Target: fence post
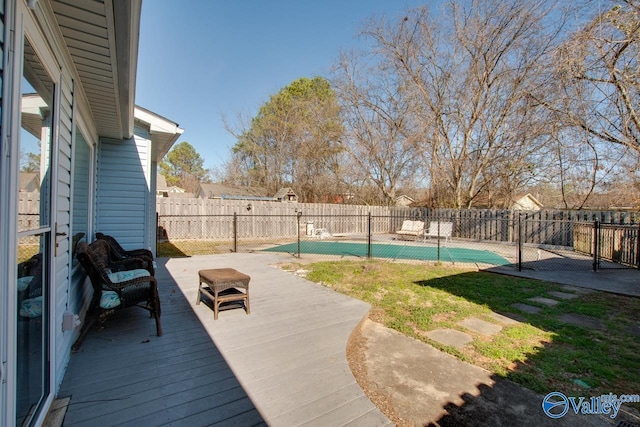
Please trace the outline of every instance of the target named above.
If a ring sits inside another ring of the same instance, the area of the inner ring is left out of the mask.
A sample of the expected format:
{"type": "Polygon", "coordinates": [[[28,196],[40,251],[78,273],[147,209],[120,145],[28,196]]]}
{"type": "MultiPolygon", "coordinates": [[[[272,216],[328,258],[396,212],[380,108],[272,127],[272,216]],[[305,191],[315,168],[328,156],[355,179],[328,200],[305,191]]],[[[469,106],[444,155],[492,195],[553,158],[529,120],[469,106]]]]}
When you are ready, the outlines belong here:
{"type": "Polygon", "coordinates": [[[234,212],[233,219],[233,233],[234,243],[233,250],[236,254],[237,252],[237,246],[238,242],[237,235],[237,214],[238,213],[234,212]]]}
{"type": "Polygon", "coordinates": [[[522,214],[520,211],[518,214],[518,271],[522,271],[522,248],[523,244],[522,237],[522,220],[521,218],[522,214]]]}
{"type": "Polygon", "coordinates": [[[640,267],[640,224],[636,232],[636,242],[637,248],[636,253],[636,257],[635,261],[633,265],[636,267],[640,267]]]}
{"type": "Polygon", "coordinates": [[[368,221],[367,242],[367,259],[371,259],[372,254],[371,253],[371,236],[372,232],[371,221],[371,213],[369,210],[368,215],[368,221]]]}
{"type": "Polygon", "coordinates": [[[158,234],[159,227],[158,229],[159,221],[159,214],[160,213],[156,212],[155,219],[155,227],[154,231],[155,235],[155,244],[154,251],[153,255],[157,257],[158,239],[158,234]]]}
{"type": "Polygon", "coordinates": [[[297,253],[299,260],[301,257],[301,252],[300,233],[300,228],[302,212],[300,209],[297,213],[297,253]]]}
{"type": "Polygon", "coordinates": [[[593,268],[592,266],[593,271],[599,271],[599,263],[600,241],[600,225],[598,219],[594,221],[593,244],[593,268]]]}
{"type": "Polygon", "coordinates": [[[437,219],[437,262],[439,265],[441,261],[440,250],[440,216],[438,216],[437,219]]]}

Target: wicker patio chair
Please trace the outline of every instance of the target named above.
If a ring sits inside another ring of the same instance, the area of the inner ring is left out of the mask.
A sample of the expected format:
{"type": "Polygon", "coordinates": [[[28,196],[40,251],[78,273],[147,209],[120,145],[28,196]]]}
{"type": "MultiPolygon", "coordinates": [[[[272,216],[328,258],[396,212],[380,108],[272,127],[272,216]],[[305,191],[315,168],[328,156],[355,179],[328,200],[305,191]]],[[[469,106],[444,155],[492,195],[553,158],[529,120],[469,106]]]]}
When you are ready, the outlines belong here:
{"type": "Polygon", "coordinates": [[[77,258],[87,273],[93,286],[94,292],[89,309],[90,320],[85,322],[79,338],[74,345],[74,351],[79,347],[90,326],[99,319],[102,324],[107,316],[116,310],[137,306],[150,311],[151,317],[155,318],[157,335],[161,337],[162,331],[160,318],[161,310],[156,278],[146,269],[147,261],[139,258],[114,259],[111,255],[111,250],[108,243],[104,240],[97,240],[90,244],[79,242],[76,249],[77,258]]]}
{"type": "Polygon", "coordinates": [[[146,249],[125,250],[117,241],[114,237],[98,232],[95,233],[96,239],[105,241],[108,243],[111,250],[112,257],[116,259],[137,258],[141,258],[147,262],[147,268],[153,277],[155,268],[153,260],[153,254],[150,250],[146,249]]]}
{"type": "Polygon", "coordinates": [[[25,313],[33,315],[32,317],[38,317],[42,312],[30,311],[23,304],[29,306],[34,305],[40,305],[41,310],[42,290],[42,271],[43,267],[42,263],[43,259],[40,252],[22,263],[18,264],[17,278],[18,304],[19,313],[22,313],[21,317],[31,317],[25,313]]]}

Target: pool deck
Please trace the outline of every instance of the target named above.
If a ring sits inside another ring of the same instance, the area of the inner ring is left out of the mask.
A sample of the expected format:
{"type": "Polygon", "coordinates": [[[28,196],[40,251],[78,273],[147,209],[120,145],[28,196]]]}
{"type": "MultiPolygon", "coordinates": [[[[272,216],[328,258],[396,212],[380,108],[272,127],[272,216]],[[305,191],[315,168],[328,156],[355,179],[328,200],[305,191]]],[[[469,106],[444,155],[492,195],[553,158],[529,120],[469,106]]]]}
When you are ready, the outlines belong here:
{"type": "MultiPolygon", "coordinates": [[[[441,240],[441,262],[453,261],[452,265],[475,268],[496,273],[541,280],[630,296],[640,297],[640,269],[626,267],[612,262],[601,261],[599,271],[593,271],[593,258],[564,248],[542,248],[535,245],[525,245],[522,249],[522,270],[518,271],[518,245],[498,242],[483,242],[455,239],[445,244],[441,240]],[[468,249],[491,252],[505,259],[509,263],[502,265],[493,265],[474,262],[456,261],[446,249],[468,249]]],[[[403,246],[405,254],[411,254],[412,250],[420,251],[425,248],[432,248],[438,244],[436,238],[425,241],[398,240],[392,235],[376,235],[372,243],[403,246]]],[[[309,253],[301,253],[305,262],[323,260],[362,259],[362,256],[350,256],[346,254],[337,254],[333,256],[309,253]]],[[[330,238],[323,240],[316,239],[306,240],[313,242],[340,242],[366,244],[352,236],[344,236],[347,238],[330,238]]],[[[411,262],[407,258],[402,262],[411,262]]]]}
{"type": "Polygon", "coordinates": [[[541,280],[579,287],[629,296],[640,297],[640,271],[637,269],[610,268],[597,271],[572,269],[568,270],[540,270],[524,269],[520,271],[512,267],[496,267],[487,269],[487,271],[514,276],[541,280]]]}
{"type": "Polygon", "coordinates": [[[203,425],[338,426],[386,426],[392,424],[366,397],[352,375],[346,357],[346,345],[352,331],[368,313],[370,305],[337,293],[272,266],[284,260],[279,254],[229,254],[158,260],[157,276],[160,286],[164,335],[157,338],[153,321],[143,309],[127,309],[108,319],[104,330],[91,330],[78,352],[73,353],[58,397],[71,396],[64,423],[70,426],[152,425],[193,426],[203,425]],[[247,315],[243,309],[223,311],[215,322],[211,308],[206,304],[195,305],[198,285],[198,269],[232,267],[251,276],[250,291],[251,314],[247,315]]]}

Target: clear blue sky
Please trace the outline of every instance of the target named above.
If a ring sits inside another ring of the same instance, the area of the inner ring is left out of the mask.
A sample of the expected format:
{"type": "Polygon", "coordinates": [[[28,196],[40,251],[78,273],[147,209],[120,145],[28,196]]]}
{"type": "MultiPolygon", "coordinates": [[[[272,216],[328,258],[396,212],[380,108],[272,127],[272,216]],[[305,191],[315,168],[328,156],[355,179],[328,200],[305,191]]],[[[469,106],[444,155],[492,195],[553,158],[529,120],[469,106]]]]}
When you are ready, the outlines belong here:
{"type": "Polygon", "coordinates": [[[192,144],[204,160],[206,169],[218,167],[227,159],[235,140],[223,127],[222,113],[233,123],[238,113],[252,118],[271,95],[300,77],[328,76],[341,51],[348,51],[363,44],[358,35],[368,17],[402,17],[405,10],[423,4],[427,0],[325,0],[317,1],[295,0],[143,0],[135,103],[179,124],[185,131],[178,142],[187,141],[192,144]]]}

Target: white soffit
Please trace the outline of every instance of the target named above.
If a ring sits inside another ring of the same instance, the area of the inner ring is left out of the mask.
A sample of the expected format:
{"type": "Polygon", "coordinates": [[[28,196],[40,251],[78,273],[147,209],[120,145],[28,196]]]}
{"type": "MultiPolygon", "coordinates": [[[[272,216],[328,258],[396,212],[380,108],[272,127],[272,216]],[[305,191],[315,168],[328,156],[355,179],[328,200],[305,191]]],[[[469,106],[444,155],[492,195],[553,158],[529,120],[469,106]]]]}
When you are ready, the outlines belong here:
{"type": "Polygon", "coordinates": [[[152,154],[153,158],[156,162],[160,162],[184,130],[180,128],[178,124],[172,121],[139,106],[135,106],[135,119],[148,125],[150,131],[152,144],[152,154]]]}
{"type": "Polygon", "coordinates": [[[80,83],[89,103],[99,136],[118,140],[131,137],[133,132],[133,116],[141,5],[141,0],[52,0],[51,5],[63,37],[76,68],[80,83]]]}

